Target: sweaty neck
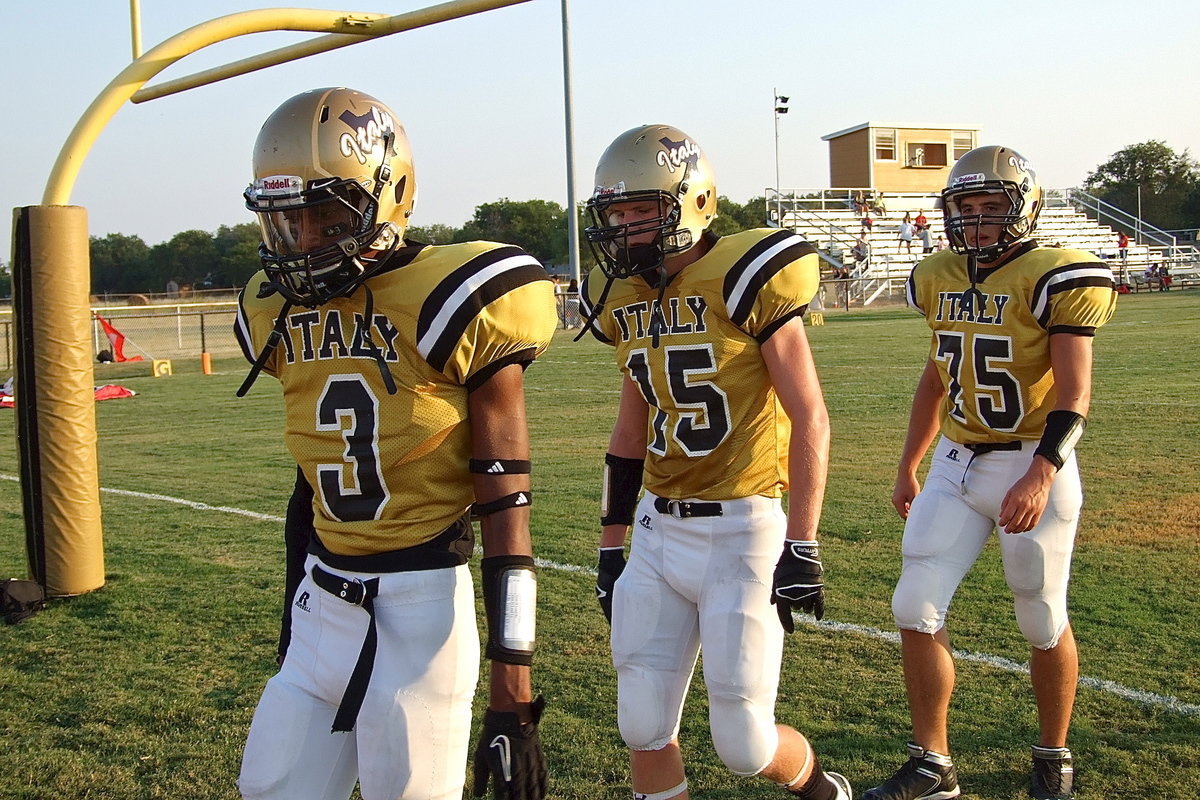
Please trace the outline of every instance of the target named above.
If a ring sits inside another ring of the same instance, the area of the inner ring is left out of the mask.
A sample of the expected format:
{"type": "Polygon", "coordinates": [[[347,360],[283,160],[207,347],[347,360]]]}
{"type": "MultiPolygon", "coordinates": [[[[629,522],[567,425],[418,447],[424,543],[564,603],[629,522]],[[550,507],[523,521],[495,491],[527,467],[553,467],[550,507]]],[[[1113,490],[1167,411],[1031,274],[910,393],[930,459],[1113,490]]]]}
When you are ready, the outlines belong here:
{"type": "Polygon", "coordinates": [[[665,263],[667,278],[672,278],[686,267],[700,259],[710,251],[716,238],[711,236],[705,231],[696,244],[684,252],[672,255],[666,259],[665,263]]]}

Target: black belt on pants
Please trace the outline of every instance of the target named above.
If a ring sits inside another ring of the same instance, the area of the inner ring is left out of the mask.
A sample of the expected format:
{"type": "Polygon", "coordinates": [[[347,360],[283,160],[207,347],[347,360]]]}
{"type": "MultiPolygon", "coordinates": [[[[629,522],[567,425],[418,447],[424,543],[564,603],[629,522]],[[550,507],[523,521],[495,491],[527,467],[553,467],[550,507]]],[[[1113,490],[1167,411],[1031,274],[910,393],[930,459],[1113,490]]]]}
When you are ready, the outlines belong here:
{"type": "Polygon", "coordinates": [[[987,453],[999,451],[1013,451],[1020,450],[1022,445],[1022,441],[1009,441],[1009,442],[965,444],[963,446],[969,450],[976,456],[983,455],[987,453]]]}
{"type": "Polygon", "coordinates": [[[722,503],[717,502],[689,501],[673,500],[659,497],[654,500],[654,507],[659,513],[669,514],[678,518],[703,517],[714,517],[723,515],[722,503]]]}
{"type": "Polygon", "coordinates": [[[377,648],[377,628],[372,600],[378,595],[379,578],[372,578],[365,581],[339,576],[314,565],[310,573],[317,586],[351,604],[361,606],[369,615],[369,626],[357,662],[351,675],[334,719],[331,732],[347,732],[353,729],[371,677],[377,648]]]}

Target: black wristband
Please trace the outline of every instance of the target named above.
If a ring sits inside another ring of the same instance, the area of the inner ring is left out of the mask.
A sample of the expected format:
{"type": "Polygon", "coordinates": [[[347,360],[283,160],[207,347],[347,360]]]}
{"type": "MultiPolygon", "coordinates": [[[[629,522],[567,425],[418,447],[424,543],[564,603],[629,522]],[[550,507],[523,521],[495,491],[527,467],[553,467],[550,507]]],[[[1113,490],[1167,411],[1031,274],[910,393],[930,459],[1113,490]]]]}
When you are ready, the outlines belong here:
{"type": "Polygon", "coordinates": [[[641,488],[644,465],[644,459],[624,458],[606,452],[604,460],[605,464],[601,506],[601,525],[623,524],[632,525],[639,492],[641,488]]]}
{"type": "Polygon", "coordinates": [[[1041,455],[1053,464],[1057,469],[1061,469],[1072,451],[1082,436],[1086,427],[1086,418],[1075,412],[1067,410],[1053,410],[1048,413],[1043,434],[1034,455],[1041,455]]]}
{"type": "Polygon", "coordinates": [[[531,474],[531,460],[503,459],[477,459],[471,458],[469,462],[469,472],[473,474],[488,474],[492,475],[515,474],[531,474]]]}
{"type": "Polygon", "coordinates": [[[519,491],[485,503],[475,502],[471,508],[471,514],[474,519],[480,519],[498,511],[521,506],[530,506],[532,502],[532,495],[530,491],[519,491]]]}

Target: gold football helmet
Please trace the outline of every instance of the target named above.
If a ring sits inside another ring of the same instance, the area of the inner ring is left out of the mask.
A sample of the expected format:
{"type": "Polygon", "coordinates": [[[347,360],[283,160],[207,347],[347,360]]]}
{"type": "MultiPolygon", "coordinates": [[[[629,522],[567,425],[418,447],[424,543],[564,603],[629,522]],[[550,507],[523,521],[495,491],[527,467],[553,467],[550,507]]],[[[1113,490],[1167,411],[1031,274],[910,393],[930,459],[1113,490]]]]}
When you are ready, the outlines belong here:
{"type": "Polygon", "coordinates": [[[661,269],[667,256],[685,251],[696,245],[717,214],[717,197],[712,169],[701,148],[684,132],[667,125],[646,125],[629,130],[617,137],[601,156],[595,174],[595,190],[586,205],[593,224],[585,229],[585,236],[605,275],[613,280],[661,269]],[[652,202],[657,204],[658,214],[652,218],[625,223],[613,211],[617,203],[652,202]],[[649,232],[654,234],[648,243],[644,238],[649,232]]]}
{"type": "Polygon", "coordinates": [[[269,282],[267,291],[277,291],[293,303],[311,307],[348,294],[382,266],[401,241],[415,203],[416,189],[411,153],[404,129],[387,105],[368,95],[347,88],[324,88],[305,92],[286,101],[264,122],[255,144],[253,159],[254,180],[244,194],[247,207],[257,215],[264,240],[259,253],[269,282]]]}
{"type": "Polygon", "coordinates": [[[973,255],[983,262],[994,260],[1034,230],[1042,206],[1043,194],[1033,169],[1026,159],[1011,149],[995,145],[977,147],[960,158],[951,170],[947,186],[940,195],[946,219],[945,226],[951,248],[956,253],[973,255]],[[963,216],[958,201],[967,195],[1003,193],[1011,204],[1008,214],[963,216]],[[995,243],[984,246],[970,244],[969,240],[978,242],[978,236],[967,237],[966,231],[982,226],[1001,226],[1001,233],[995,243]]]}

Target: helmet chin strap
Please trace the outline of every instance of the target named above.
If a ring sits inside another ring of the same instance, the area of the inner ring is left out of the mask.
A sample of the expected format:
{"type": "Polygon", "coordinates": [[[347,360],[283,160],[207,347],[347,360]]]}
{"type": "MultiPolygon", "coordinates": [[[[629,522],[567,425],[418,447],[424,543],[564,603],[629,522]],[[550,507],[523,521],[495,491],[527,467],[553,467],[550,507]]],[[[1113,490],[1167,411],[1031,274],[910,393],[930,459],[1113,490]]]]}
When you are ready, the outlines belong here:
{"type": "Polygon", "coordinates": [[[389,395],[396,395],[397,387],[380,348],[373,340],[370,332],[373,322],[373,313],[374,309],[373,294],[369,286],[364,283],[362,287],[364,290],[366,299],[364,312],[363,343],[371,354],[379,370],[386,389],[389,395]]]}
{"type": "Polygon", "coordinates": [[[962,305],[969,310],[969,315],[973,320],[976,316],[976,302],[978,302],[978,308],[982,309],[987,297],[977,288],[978,268],[978,257],[974,254],[967,254],[967,271],[971,286],[962,293],[962,305]]]}
{"type": "Polygon", "coordinates": [[[668,277],[664,259],[658,266],[658,279],[657,283],[658,293],[656,301],[651,307],[649,326],[652,339],[652,348],[658,348],[661,334],[666,330],[665,315],[662,306],[666,286],[668,282],[668,277]]]}

